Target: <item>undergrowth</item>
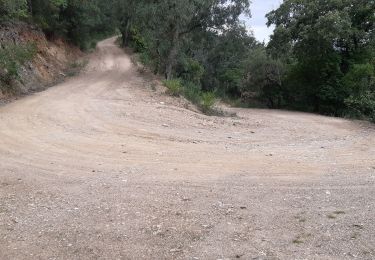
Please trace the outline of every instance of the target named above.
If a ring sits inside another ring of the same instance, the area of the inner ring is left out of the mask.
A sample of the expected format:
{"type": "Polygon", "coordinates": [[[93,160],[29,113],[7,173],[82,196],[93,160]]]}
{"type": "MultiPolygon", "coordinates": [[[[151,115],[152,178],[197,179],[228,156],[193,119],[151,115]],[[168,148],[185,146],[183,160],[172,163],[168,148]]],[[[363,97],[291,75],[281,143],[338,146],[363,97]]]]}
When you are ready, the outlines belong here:
{"type": "Polygon", "coordinates": [[[66,74],[68,77],[72,77],[78,75],[81,71],[81,70],[85,68],[88,63],[88,60],[84,59],[86,60],[82,60],[74,61],[74,62],[70,64],[69,68],[66,73],[66,74]]]}
{"type": "MultiPolygon", "coordinates": [[[[204,114],[211,115],[215,115],[220,116],[224,114],[223,112],[217,110],[213,108],[217,100],[217,95],[213,92],[206,92],[202,90],[200,85],[195,83],[190,80],[179,78],[173,78],[175,79],[165,80],[162,82],[167,89],[167,93],[172,96],[178,97],[179,96],[184,96],[188,100],[197,106],[204,114]]],[[[137,62],[133,61],[136,65],[138,61],[139,62],[148,68],[156,67],[153,60],[150,55],[144,47],[140,42],[138,47],[134,46],[135,42],[131,47],[139,54],[134,58],[137,62]]],[[[121,45],[120,37],[117,42],[118,45],[121,45]]],[[[157,69],[153,72],[157,74],[157,69]]]]}
{"type": "Polygon", "coordinates": [[[37,52],[37,48],[35,44],[31,43],[22,44],[18,45],[14,44],[6,44],[0,48],[0,79],[2,88],[11,88],[12,84],[11,84],[13,80],[19,79],[19,71],[22,65],[23,65],[27,62],[32,60],[35,56],[37,52]]]}
{"type": "Polygon", "coordinates": [[[173,96],[180,96],[178,95],[182,94],[183,87],[180,80],[178,79],[173,79],[171,80],[164,80],[163,82],[167,89],[168,89],[168,93],[173,96]]]}
{"type": "Polygon", "coordinates": [[[201,98],[201,105],[200,103],[201,108],[204,113],[210,113],[216,101],[216,97],[214,93],[210,92],[204,92],[206,93],[202,93],[201,98]]]}
{"type": "Polygon", "coordinates": [[[202,91],[200,87],[191,82],[187,81],[183,81],[180,79],[173,79],[171,80],[164,80],[163,82],[166,87],[169,94],[173,96],[178,96],[182,95],[183,96],[194,104],[204,113],[210,115],[219,115],[219,113],[213,109],[217,99],[215,93],[211,92],[206,92],[202,91]]]}

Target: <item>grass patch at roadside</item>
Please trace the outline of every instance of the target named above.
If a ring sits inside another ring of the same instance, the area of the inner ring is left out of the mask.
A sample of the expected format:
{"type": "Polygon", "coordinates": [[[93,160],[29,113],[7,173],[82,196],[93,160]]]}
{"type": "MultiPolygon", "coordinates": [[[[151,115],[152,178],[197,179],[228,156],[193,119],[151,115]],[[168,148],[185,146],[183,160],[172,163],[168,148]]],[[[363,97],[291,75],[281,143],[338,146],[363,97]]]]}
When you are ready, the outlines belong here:
{"type": "Polygon", "coordinates": [[[178,96],[183,93],[183,88],[180,80],[178,79],[173,79],[169,80],[164,80],[163,82],[165,86],[168,90],[166,91],[172,96],[178,96]]]}
{"type": "Polygon", "coordinates": [[[37,48],[34,43],[18,44],[9,43],[0,48],[0,84],[1,88],[8,88],[6,89],[1,89],[7,91],[11,91],[12,85],[12,81],[19,79],[19,72],[22,66],[27,62],[32,61],[35,56],[37,52],[37,48]]]}
{"type": "Polygon", "coordinates": [[[214,105],[216,101],[216,97],[214,93],[210,92],[204,92],[206,93],[202,93],[201,98],[201,108],[204,113],[209,113],[212,108],[214,105]]]}
{"type": "Polygon", "coordinates": [[[172,96],[183,96],[197,106],[204,114],[211,115],[221,115],[220,111],[216,111],[214,108],[215,103],[217,102],[217,98],[214,92],[208,92],[202,91],[200,87],[189,81],[184,81],[180,79],[173,79],[169,80],[164,80],[163,83],[167,89],[167,93],[172,96]]]}
{"type": "Polygon", "coordinates": [[[88,64],[88,60],[78,60],[80,61],[75,61],[69,65],[69,67],[67,71],[66,72],[66,76],[71,77],[78,75],[86,66],[88,64]]]}

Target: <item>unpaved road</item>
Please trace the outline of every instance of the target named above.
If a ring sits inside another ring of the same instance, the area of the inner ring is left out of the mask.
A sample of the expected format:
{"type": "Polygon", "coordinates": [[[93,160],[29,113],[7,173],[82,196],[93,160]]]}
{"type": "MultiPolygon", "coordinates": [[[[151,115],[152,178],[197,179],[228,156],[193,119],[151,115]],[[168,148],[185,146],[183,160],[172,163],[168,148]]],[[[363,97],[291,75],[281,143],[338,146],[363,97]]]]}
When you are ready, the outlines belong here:
{"type": "Polygon", "coordinates": [[[92,56],[86,71],[62,84],[7,105],[0,108],[0,259],[353,259],[375,259],[375,129],[370,124],[301,113],[279,111],[236,109],[237,117],[208,117],[184,108],[179,101],[152,89],[149,82],[141,77],[125,54],[110,39],[100,43],[98,49],[92,56]]]}

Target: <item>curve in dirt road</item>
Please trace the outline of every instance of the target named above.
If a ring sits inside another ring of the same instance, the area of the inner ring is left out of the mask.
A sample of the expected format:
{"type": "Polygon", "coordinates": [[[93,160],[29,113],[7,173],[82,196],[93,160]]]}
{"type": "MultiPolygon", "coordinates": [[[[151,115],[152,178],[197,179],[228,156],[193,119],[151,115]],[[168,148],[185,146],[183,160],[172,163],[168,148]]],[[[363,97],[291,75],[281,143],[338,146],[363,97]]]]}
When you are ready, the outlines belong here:
{"type": "Polygon", "coordinates": [[[375,185],[375,132],[372,124],[294,112],[251,109],[228,109],[236,113],[237,117],[209,117],[185,108],[182,100],[165,95],[160,86],[155,89],[151,87],[154,83],[139,73],[127,55],[115,45],[115,37],[99,43],[96,51],[91,55],[86,69],[81,74],[45,91],[16,101],[0,108],[0,259],[284,259],[375,259],[375,185]]]}

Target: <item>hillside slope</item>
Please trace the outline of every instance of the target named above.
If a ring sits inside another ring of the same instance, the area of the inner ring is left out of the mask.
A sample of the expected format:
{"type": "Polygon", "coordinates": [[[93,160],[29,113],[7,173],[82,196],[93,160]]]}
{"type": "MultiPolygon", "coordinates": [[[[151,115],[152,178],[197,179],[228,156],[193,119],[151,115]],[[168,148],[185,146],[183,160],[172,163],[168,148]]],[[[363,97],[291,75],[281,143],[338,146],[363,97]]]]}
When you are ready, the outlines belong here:
{"type": "MultiPolygon", "coordinates": [[[[28,94],[33,92],[42,90],[65,78],[67,71],[78,62],[77,60],[82,57],[81,51],[76,47],[60,39],[54,39],[48,40],[43,32],[37,27],[33,25],[20,22],[9,22],[0,24],[0,47],[4,48],[15,45],[18,46],[32,45],[36,47],[36,52],[33,59],[20,66],[19,73],[19,77],[12,80],[8,87],[0,80],[0,102],[18,95],[28,94]]],[[[4,72],[2,72],[0,66],[0,75],[3,76],[4,72]]]]}
{"type": "Polygon", "coordinates": [[[270,259],[375,259],[375,207],[375,132],[372,124],[294,112],[264,110],[233,109],[238,117],[209,117],[181,107],[179,101],[151,88],[150,83],[137,72],[127,55],[114,44],[114,38],[100,43],[96,52],[92,54],[85,72],[43,92],[16,101],[0,108],[0,259],[270,259]]]}

